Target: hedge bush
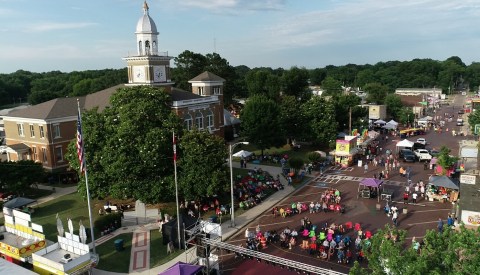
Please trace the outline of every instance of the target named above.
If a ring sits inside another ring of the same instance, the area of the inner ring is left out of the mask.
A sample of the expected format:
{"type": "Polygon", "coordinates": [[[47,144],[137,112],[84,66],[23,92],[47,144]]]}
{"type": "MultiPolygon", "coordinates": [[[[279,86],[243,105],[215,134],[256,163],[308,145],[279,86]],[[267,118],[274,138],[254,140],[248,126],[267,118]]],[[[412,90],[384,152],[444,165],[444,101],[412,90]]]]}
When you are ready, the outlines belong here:
{"type": "Polygon", "coordinates": [[[115,225],[115,221],[117,221],[118,228],[119,227],[121,227],[121,213],[110,213],[112,214],[107,214],[99,217],[94,223],[94,228],[99,232],[103,231],[105,227],[110,227],[111,223],[115,225]]]}

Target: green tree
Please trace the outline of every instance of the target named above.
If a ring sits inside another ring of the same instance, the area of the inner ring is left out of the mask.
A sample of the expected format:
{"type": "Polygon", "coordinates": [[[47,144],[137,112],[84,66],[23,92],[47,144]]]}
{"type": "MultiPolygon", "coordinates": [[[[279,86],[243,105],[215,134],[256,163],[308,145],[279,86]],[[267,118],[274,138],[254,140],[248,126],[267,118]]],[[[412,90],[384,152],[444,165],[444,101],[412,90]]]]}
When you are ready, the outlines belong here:
{"type": "Polygon", "coordinates": [[[280,111],[278,105],[272,100],[263,95],[255,95],[247,101],[243,110],[242,110],[240,118],[242,122],[242,126],[241,135],[245,137],[247,141],[256,145],[262,152],[262,156],[264,150],[273,147],[283,146],[285,139],[284,133],[280,127],[280,118],[279,113],[280,111]]]}
{"type": "Polygon", "coordinates": [[[228,173],[225,165],[225,161],[228,157],[227,149],[224,144],[224,140],[218,136],[212,135],[205,131],[192,130],[187,132],[180,138],[179,147],[179,161],[178,159],[179,175],[178,180],[181,192],[180,193],[187,199],[199,199],[206,196],[211,196],[227,190],[229,186],[228,173]]]}
{"type": "Polygon", "coordinates": [[[473,133],[475,129],[475,125],[480,124],[480,110],[477,109],[468,116],[468,122],[470,126],[471,130],[472,134],[473,133]]]}
{"type": "Polygon", "coordinates": [[[302,102],[293,96],[282,96],[280,104],[280,128],[284,129],[286,137],[293,140],[299,138],[303,138],[302,133],[303,133],[304,121],[303,115],[301,109],[302,102]]]}
{"type": "Polygon", "coordinates": [[[322,81],[321,88],[325,91],[325,95],[337,95],[341,93],[342,93],[342,83],[339,81],[329,76],[322,81]]]}
{"type": "Polygon", "coordinates": [[[310,81],[312,85],[321,85],[322,82],[325,78],[327,74],[327,72],[325,69],[317,68],[316,69],[310,70],[310,81]]]}
{"type": "Polygon", "coordinates": [[[343,131],[349,127],[350,123],[350,113],[351,117],[352,126],[359,125],[359,120],[365,118],[367,113],[361,108],[357,107],[361,102],[361,98],[354,94],[350,93],[348,94],[338,94],[334,96],[333,101],[335,113],[335,119],[339,128],[336,130],[343,131]]]}
{"type": "Polygon", "coordinates": [[[440,150],[439,154],[437,157],[437,165],[441,166],[442,168],[442,174],[445,175],[448,169],[449,169],[456,164],[459,158],[450,155],[451,150],[447,147],[446,146],[442,146],[440,150]]]}
{"type": "Polygon", "coordinates": [[[286,70],[282,76],[283,90],[283,95],[289,95],[294,96],[298,98],[304,98],[307,96],[308,88],[309,73],[307,69],[303,68],[293,67],[289,69],[291,70],[286,70]]]}
{"type": "Polygon", "coordinates": [[[387,108],[387,111],[388,115],[394,119],[398,119],[400,117],[403,106],[403,104],[401,101],[401,97],[395,94],[388,94],[385,99],[384,102],[387,108]]]}
{"type": "Polygon", "coordinates": [[[335,110],[334,103],[327,101],[322,97],[315,96],[302,105],[302,110],[306,123],[306,127],[304,128],[305,136],[315,144],[326,146],[333,147],[336,139],[338,125],[335,116],[335,110]]]}
{"type": "MultiPolygon", "coordinates": [[[[83,118],[83,125],[85,152],[88,168],[89,183],[92,196],[98,198],[108,195],[114,198],[132,198],[139,199],[147,203],[153,203],[168,200],[173,196],[172,130],[176,129],[177,134],[181,135],[182,124],[179,118],[171,110],[170,106],[171,100],[169,94],[162,89],[145,86],[134,86],[136,87],[120,88],[110,99],[110,107],[99,114],[94,111],[86,112],[83,118]]],[[[78,161],[74,144],[71,143],[67,157],[73,167],[78,170],[78,161]]],[[[78,187],[83,190],[84,186],[84,178],[83,175],[78,187]]]]}
{"type": "Polygon", "coordinates": [[[381,105],[384,104],[386,96],[387,96],[389,89],[388,87],[379,83],[369,83],[364,86],[364,90],[368,93],[366,99],[368,103],[373,103],[381,105]]]}
{"type": "Polygon", "coordinates": [[[281,90],[280,80],[278,76],[273,74],[271,71],[263,69],[255,69],[248,72],[245,77],[245,81],[247,86],[249,96],[258,95],[264,95],[268,98],[274,100],[278,100],[280,95],[280,88],[281,90]]]}
{"type": "Polygon", "coordinates": [[[294,169],[295,174],[296,173],[303,167],[304,163],[303,159],[298,157],[291,157],[288,162],[290,167],[290,168],[294,169]]]}
{"type": "Polygon", "coordinates": [[[459,231],[446,227],[441,234],[433,230],[429,230],[423,238],[424,245],[417,251],[412,244],[420,240],[415,240],[408,243],[405,238],[406,234],[406,230],[398,230],[387,225],[384,229],[378,231],[371,239],[371,248],[364,251],[368,262],[368,268],[362,268],[357,264],[350,270],[350,274],[475,274],[477,270],[480,270],[480,256],[478,252],[480,245],[478,241],[480,237],[480,229],[471,230],[467,229],[462,226],[459,231]]]}
{"type": "Polygon", "coordinates": [[[19,196],[34,183],[41,181],[45,176],[45,172],[43,168],[41,163],[37,163],[31,160],[21,160],[16,162],[10,161],[0,162],[0,187],[2,190],[14,193],[19,196]]]}

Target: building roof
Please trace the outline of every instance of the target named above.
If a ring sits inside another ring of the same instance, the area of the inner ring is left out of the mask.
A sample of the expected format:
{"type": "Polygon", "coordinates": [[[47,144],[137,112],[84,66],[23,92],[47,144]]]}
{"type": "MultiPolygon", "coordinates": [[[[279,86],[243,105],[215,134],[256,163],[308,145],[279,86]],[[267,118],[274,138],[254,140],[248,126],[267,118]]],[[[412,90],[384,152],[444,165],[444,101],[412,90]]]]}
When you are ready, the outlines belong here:
{"type": "Polygon", "coordinates": [[[202,73],[190,80],[188,81],[191,82],[225,82],[225,79],[222,78],[210,72],[206,71],[202,73]]]}
{"type": "MultiPolygon", "coordinates": [[[[60,98],[55,99],[35,105],[31,106],[27,108],[13,111],[7,115],[11,117],[16,117],[47,120],[61,118],[76,116],[77,114],[77,98],[79,99],[81,110],[89,110],[98,107],[98,111],[101,112],[110,105],[110,97],[119,89],[127,86],[124,84],[120,84],[82,97],[60,98]]],[[[170,94],[173,102],[193,99],[204,98],[204,97],[185,90],[172,87],[170,94]]]]}
{"type": "Polygon", "coordinates": [[[201,98],[204,97],[190,92],[180,89],[176,88],[172,88],[171,91],[171,97],[172,101],[178,101],[194,99],[201,98]]]}

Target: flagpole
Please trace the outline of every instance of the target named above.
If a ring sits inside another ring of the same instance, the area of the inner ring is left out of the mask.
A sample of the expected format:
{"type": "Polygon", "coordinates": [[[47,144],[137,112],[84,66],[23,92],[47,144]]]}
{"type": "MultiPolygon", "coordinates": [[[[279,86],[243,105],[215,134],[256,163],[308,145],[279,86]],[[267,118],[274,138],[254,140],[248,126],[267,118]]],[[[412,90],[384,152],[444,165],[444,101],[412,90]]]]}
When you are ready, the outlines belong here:
{"type": "Polygon", "coordinates": [[[176,152],[176,142],[175,133],[173,129],[173,150],[174,170],[175,187],[176,197],[176,201],[177,219],[177,223],[178,233],[177,231],[178,237],[178,246],[180,251],[182,249],[181,244],[181,240],[180,219],[179,202],[178,189],[177,170],[177,166],[176,161],[177,157],[176,152]]]}
{"type": "MultiPolygon", "coordinates": [[[[89,216],[90,228],[90,232],[92,241],[93,253],[96,254],[95,240],[94,235],[94,226],[92,216],[92,211],[91,206],[89,189],[88,180],[88,175],[86,163],[84,147],[83,140],[83,134],[81,137],[82,141],[81,142],[81,149],[83,153],[83,157],[81,161],[83,161],[83,170],[84,168],[86,186],[87,200],[89,216]]],[[[78,117],[80,125],[79,127],[81,127],[82,120],[81,119],[80,104],[78,99],[77,98],[78,113],[78,117]]],[[[78,140],[77,143],[78,145],[78,140]]]]}

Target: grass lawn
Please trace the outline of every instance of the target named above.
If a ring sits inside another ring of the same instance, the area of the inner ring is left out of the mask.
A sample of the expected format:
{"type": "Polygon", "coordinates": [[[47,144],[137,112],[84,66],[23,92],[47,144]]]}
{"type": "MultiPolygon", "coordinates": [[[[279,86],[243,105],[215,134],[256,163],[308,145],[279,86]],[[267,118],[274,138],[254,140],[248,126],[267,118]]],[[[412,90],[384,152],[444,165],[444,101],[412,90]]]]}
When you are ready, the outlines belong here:
{"type": "Polygon", "coordinates": [[[124,233],[126,234],[121,234],[96,247],[96,250],[100,257],[99,263],[97,267],[99,269],[113,272],[128,273],[129,269],[132,242],[133,233],[124,233]],[[118,239],[124,239],[124,251],[116,251],[115,248],[114,241],[118,239]]]}
{"type": "Polygon", "coordinates": [[[163,239],[161,233],[157,230],[151,230],[150,233],[150,268],[156,267],[165,263],[176,257],[185,250],[179,250],[177,246],[174,253],[167,255],[167,246],[163,244],[163,239]]]}
{"type": "MultiPolygon", "coordinates": [[[[67,219],[71,218],[73,222],[75,232],[78,233],[79,223],[81,219],[86,228],[90,228],[87,203],[78,193],[72,193],[48,202],[36,207],[35,212],[32,216],[32,221],[43,226],[43,230],[46,238],[53,241],[57,240],[56,214],[58,213],[64,225],[64,229],[68,231],[67,223],[67,219]]],[[[98,212],[92,211],[94,221],[98,216],[98,212]]],[[[92,240],[88,240],[89,243],[92,240]]]]}

